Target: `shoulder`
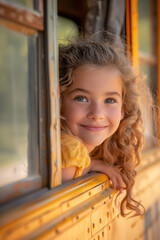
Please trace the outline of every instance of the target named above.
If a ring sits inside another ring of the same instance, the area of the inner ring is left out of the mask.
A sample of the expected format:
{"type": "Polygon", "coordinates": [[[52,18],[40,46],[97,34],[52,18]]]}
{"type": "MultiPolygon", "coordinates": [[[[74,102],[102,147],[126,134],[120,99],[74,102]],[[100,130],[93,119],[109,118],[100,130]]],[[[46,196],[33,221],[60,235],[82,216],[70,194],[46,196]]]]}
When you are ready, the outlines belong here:
{"type": "Polygon", "coordinates": [[[63,134],[65,133],[61,134],[61,139],[62,143],[69,142],[67,141],[71,142],[72,141],[78,142],[81,140],[79,140],[75,137],[71,135],[67,134],[63,134]]]}
{"type": "Polygon", "coordinates": [[[62,134],[61,137],[61,146],[62,158],[67,158],[71,159],[73,158],[78,160],[79,159],[85,158],[89,159],[89,155],[88,151],[86,147],[80,140],[73,136],[65,134],[62,134]]]}
{"type": "MultiPolygon", "coordinates": [[[[72,173],[75,172],[74,177],[74,178],[80,176],[81,176],[83,169],[89,166],[90,162],[90,159],[88,151],[84,144],[78,139],[75,137],[70,135],[64,134],[62,134],[61,137],[61,145],[62,163],[62,168],[69,168],[70,167],[69,171],[71,171],[71,172],[69,175],[70,177],[71,173],[72,173]],[[75,166],[76,168],[76,173],[75,170],[75,166]]],[[[63,174],[65,177],[67,173],[64,172],[68,170],[64,170],[63,174]]]]}
{"type": "Polygon", "coordinates": [[[61,144],[62,148],[67,148],[71,149],[72,152],[75,149],[82,151],[84,148],[84,151],[88,152],[87,149],[83,143],[77,138],[73,136],[66,134],[62,134],[61,137],[61,144]]]}

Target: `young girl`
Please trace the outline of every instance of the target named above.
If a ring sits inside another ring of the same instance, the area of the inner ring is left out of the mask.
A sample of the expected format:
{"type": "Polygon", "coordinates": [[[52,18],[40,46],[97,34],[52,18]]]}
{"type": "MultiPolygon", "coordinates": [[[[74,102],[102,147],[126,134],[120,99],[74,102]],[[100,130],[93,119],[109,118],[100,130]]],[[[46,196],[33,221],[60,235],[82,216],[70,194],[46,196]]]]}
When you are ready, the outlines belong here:
{"type": "Polygon", "coordinates": [[[125,209],[134,210],[137,216],[143,214],[143,206],[131,197],[131,192],[134,184],[135,168],[140,163],[140,151],[144,140],[142,120],[142,113],[140,107],[139,95],[139,90],[137,86],[137,78],[132,67],[124,53],[124,49],[122,44],[118,38],[109,35],[103,41],[97,40],[93,37],[81,39],[66,46],[60,46],[60,81],[61,103],[61,120],[62,132],[61,136],[62,148],[62,181],[64,182],[86,174],[92,171],[97,171],[105,174],[111,179],[112,187],[117,189],[121,192],[126,188],[126,194],[121,204],[121,214],[126,216],[125,209]]]}

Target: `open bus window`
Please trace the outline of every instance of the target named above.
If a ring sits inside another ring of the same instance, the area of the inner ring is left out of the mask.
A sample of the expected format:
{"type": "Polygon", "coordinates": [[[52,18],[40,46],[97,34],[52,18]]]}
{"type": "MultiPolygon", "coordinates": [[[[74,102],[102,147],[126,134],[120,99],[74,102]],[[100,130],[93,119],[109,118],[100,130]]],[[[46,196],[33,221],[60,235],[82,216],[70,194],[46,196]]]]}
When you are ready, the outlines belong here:
{"type": "MultiPolygon", "coordinates": [[[[138,30],[139,44],[140,68],[141,70],[147,77],[147,82],[150,88],[156,105],[157,105],[157,65],[156,48],[157,44],[156,39],[157,38],[156,34],[156,30],[155,30],[157,26],[156,23],[157,22],[156,15],[156,5],[154,1],[148,0],[139,0],[138,3],[138,26],[139,32],[138,30]]],[[[146,143],[144,147],[144,150],[153,146],[153,143],[150,138],[152,133],[154,134],[154,124],[152,124],[152,129],[149,129],[147,126],[145,127],[146,143]]]]}

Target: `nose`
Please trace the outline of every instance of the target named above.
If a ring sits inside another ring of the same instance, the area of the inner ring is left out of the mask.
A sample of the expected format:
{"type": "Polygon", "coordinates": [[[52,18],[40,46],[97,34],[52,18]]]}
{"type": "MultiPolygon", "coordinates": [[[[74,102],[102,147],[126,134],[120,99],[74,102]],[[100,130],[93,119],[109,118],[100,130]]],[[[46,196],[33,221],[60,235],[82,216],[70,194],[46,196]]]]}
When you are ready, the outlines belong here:
{"type": "Polygon", "coordinates": [[[92,105],[90,107],[87,115],[88,119],[94,120],[96,121],[105,119],[104,118],[104,111],[102,106],[100,105],[102,104],[96,103],[92,103],[92,105]]]}

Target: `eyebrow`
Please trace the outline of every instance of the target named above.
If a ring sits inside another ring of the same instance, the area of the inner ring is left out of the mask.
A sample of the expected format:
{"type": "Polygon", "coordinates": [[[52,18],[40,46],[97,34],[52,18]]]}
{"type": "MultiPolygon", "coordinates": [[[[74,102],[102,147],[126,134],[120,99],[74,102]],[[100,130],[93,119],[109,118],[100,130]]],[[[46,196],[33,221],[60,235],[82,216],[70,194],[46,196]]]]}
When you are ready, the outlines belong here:
{"type": "Polygon", "coordinates": [[[72,90],[67,94],[75,93],[73,92],[79,91],[87,93],[89,93],[91,92],[87,90],[82,88],[76,88],[72,90]]]}
{"type": "MultiPolygon", "coordinates": [[[[80,91],[86,93],[90,94],[89,93],[91,92],[87,90],[82,88],[77,88],[72,90],[67,94],[75,93],[73,92],[80,91]]],[[[116,95],[120,97],[122,96],[117,92],[115,91],[111,92],[106,92],[105,96],[106,95],[107,95],[111,96],[116,95]]]]}

